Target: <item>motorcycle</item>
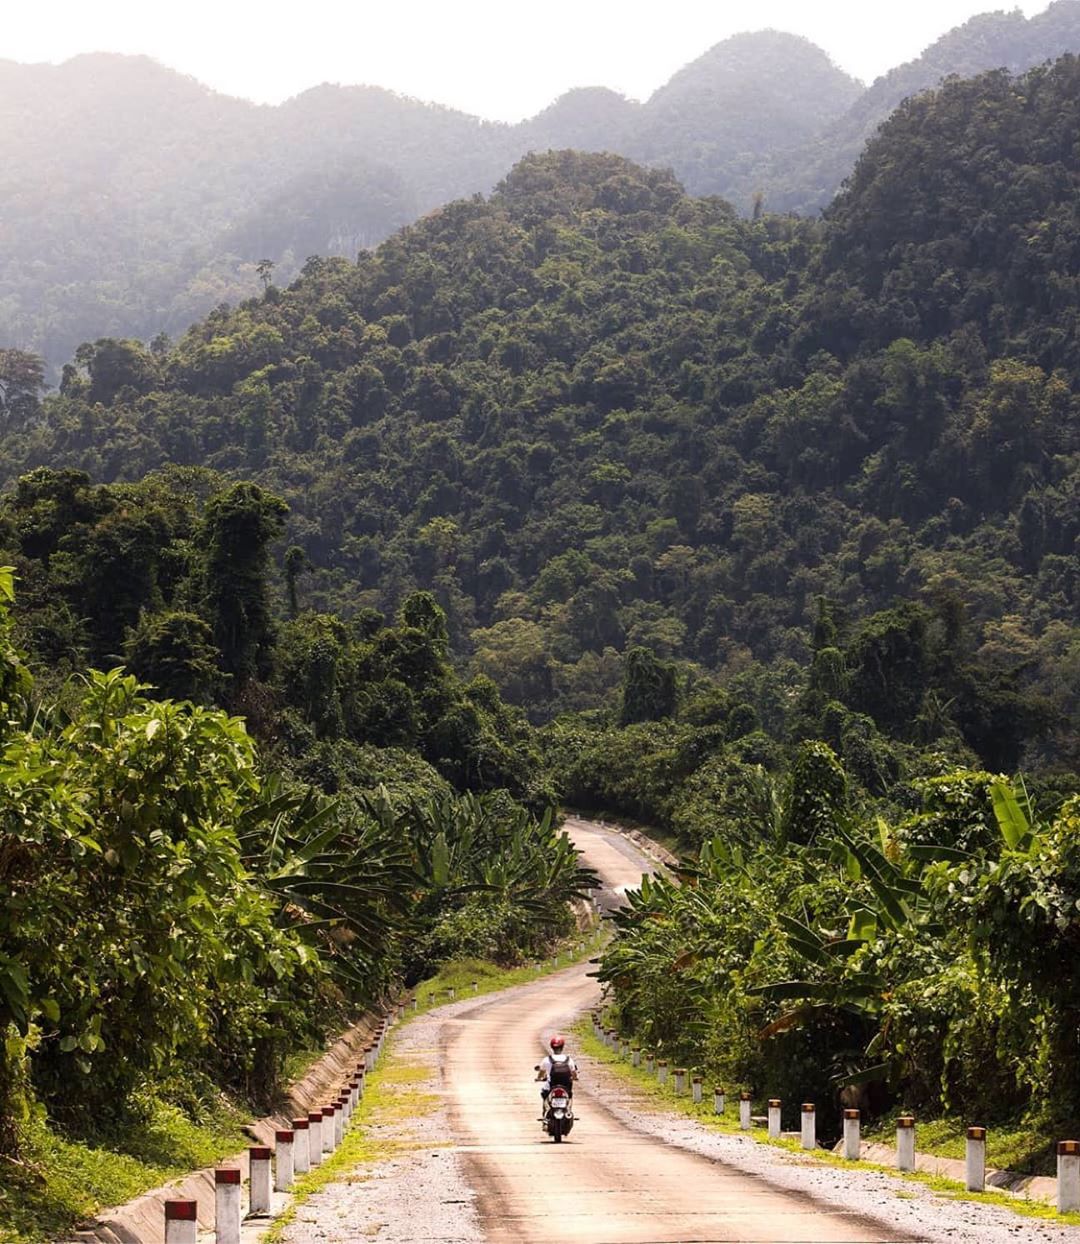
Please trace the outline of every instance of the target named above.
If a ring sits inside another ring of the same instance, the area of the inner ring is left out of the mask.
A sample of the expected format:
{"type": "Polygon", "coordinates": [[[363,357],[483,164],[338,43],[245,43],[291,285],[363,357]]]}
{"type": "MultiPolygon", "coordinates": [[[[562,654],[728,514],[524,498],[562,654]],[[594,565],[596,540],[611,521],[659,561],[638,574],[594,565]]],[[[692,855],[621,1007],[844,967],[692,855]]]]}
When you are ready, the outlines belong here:
{"type": "Polygon", "coordinates": [[[555,1086],[548,1095],[545,1113],[545,1130],[555,1143],[560,1143],[571,1131],[574,1121],[572,1098],[565,1088],[555,1086]]]}

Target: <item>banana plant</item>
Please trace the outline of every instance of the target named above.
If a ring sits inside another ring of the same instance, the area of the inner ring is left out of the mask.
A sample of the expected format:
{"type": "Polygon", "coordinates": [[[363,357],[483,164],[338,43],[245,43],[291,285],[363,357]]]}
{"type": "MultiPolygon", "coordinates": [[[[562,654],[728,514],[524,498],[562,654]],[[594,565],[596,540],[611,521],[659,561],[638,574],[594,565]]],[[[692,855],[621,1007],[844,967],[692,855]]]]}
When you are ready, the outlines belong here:
{"type": "MultiPolygon", "coordinates": [[[[838,825],[827,849],[831,862],[840,866],[853,887],[845,936],[827,938],[789,914],[778,914],[777,922],[790,948],[809,970],[804,977],[765,984],[752,991],[764,999],[785,1005],[783,1010],[762,1032],[763,1038],[809,1022],[824,1010],[844,1010],[876,1023],[891,996],[920,977],[923,969],[918,956],[889,958],[890,971],[851,969],[851,958],[880,940],[912,939],[924,945],[940,943],[946,933],[934,903],[924,888],[924,870],[931,865],[968,865],[974,858],[971,853],[943,843],[901,845],[886,822],[876,818],[877,842],[860,833],[852,823],[838,825]]],[[[1000,777],[991,784],[990,794],[1004,849],[1029,851],[1039,840],[1030,820],[1030,804],[1025,790],[1000,777]]],[[[895,1075],[896,1068],[884,1061],[838,1076],[847,1084],[895,1075]]],[[[879,1029],[866,1048],[864,1062],[882,1050],[888,1033],[879,1029]]]]}
{"type": "Polygon", "coordinates": [[[402,843],[381,822],[368,818],[348,818],[339,802],[325,799],[309,789],[286,789],[279,776],[266,779],[257,801],[241,816],[237,829],[245,864],[271,894],[279,900],[281,920],[299,928],[308,940],[318,945],[333,970],[354,980],[366,980],[375,962],[385,958],[388,946],[406,925],[414,879],[409,856],[402,843]]]}

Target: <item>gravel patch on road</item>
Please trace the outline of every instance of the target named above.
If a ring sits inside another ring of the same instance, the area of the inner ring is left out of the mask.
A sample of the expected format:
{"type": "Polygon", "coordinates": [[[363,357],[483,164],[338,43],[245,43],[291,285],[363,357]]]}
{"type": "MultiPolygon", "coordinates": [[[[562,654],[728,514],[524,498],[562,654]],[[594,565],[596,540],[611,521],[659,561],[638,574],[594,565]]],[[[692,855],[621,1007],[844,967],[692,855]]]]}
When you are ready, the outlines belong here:
{"type": "MultiPolygon", "coordinates": [[[[373,1119],[365,1125],[365,1136],[416,1148],[373,1166],[363,1165],[311,1197],[297,1212],[296,1217],[283,1233],[284,1244],[345,1244],[370,1240],[383,1244],[482,1244],[483,1238],[474,1206],[474,1195],[466,1180],[460,1155],[446,1146],[452,1137],[448,1110],[442,1104],[405,1121],[382,1124],[373,1119]]],[[[394,1032],[387,1064],[421,1064],[430,1068],[430,1079],[408,1085],[421,1093],[443,1097],[437,1050],[440,1024],[466,1004],[456,1003],[412,1020],[394,1032]]]]}
{"type": "Polygon", "coordinates": [[[716,1132],[689,1118],[656,1110],[624,1080],[609,1073],[604,1064],[586,1056],[578,1056],[583,1076],[614,1116],[636,1130],[756,1176],[781,1189],[814,1197],[817,1201],[834,1205],[842,1212],[867,1216],[910,1234],[912,1240],[932,1244],[957,1244],[976,1240],[981,1244],[1080,1244],[1080,1229],[1015,1215],[1004,1208],[989,1204],[946,1200],[918,1181],[902,1180],[877,1171],[835,1168],[755,1141],[747,1137],[716,1132]]]}

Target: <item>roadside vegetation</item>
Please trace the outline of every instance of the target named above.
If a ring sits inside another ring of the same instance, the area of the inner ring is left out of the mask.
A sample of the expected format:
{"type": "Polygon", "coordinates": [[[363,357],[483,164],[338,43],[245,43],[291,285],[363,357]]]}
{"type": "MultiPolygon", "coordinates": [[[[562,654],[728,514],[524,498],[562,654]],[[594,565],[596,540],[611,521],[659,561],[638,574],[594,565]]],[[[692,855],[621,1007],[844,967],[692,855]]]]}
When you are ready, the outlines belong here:
{"type": "Polygon", "coordinates": [[[1015,1156],[1025,1170],[1044,1167],[1055,1141],[1077,1130],[1079,1057],[1075,982],[1067,967],[1076,919],[1080,800],[1044,810],[1034,807],[1022,785],[992,774],[948,769],[914,784],[915,807],[903,815],[853,797],[844,769],[824,743],[803,749],[800,782],[788,796],[763,772],[750,778],[744,809],[687,861],[680,885],[663,878],[645,881],[616,920],[617,935],[604,955],[600,977],[612,986],[612,1014],[623,1030],[676,1062],[705,1070],[711,1082],[783,1099],[793,1127],[801,1100],[817,1102],[822,1136],[837,1135],[842,1104],[858,1103],[868,1121],[900,1105],[925,1118],[946,1115],[1027,1134],[1035,1148],[1015,1156]]]}
{"type": "Polygon", "coordinates": [[[1069,56],[1019,77],[996,71],[909,99],[879,131],[824,218],[740,217],[722,200],[690,198],[670,174],[609,155],[552,152],[522,161],[494,193],[434,212],[360,260],[309,259],[296,283],[213,313],[174,343],[100,338],[81,347],[49,395],[41,359],[3,347],[0,365],[0,746],[0,1178],[40,1191],[51,1141],[109,1148],[172,1105],[194,1122],[274,1103],[289,1059],[392,990],[462,961],[513,969],[542,957],[575,927],[571,904],[593,885],[552,811],[560,801],[656,824],[688,853],[678,885],[660,877],[634,894],[601,965],[623,1030],[734,1086],[818,1101],[825,1135],[847,1099],[876,1119],[896,1108],[1050,1136],[1080,1129],[1080,803],[1080,214],[1080,85],[1080,59],[1069,56]]]}
{"type": "MultiPolygon", "coordinates": [[[[711,1087],[707,1085],[702,1103],[695,1103],[685,1095],[677,1095],[671,1083],[662,1086],[643,1068],[636,1069],[594,1036],[589,1022],[583,1021],[576,1027],[580,1049],[589,1056],[606,1065],[612,1074],[633,1086],[634,1090],[647,1104],[688,1116],[712,1130],[753,1139],[756,1143],[784,1150],[804,1161],[814,1161],[849,1170],[852,1165],[846,1158],[820,1147],[811,1158],[798,1139],[791,1136],[770,1137],[766,1127],[755,1125],[748,1131],[742,1130],[738,1122],[738,1101],[728,1098],[725,1115],[717,1115],[714,1110],[711,1087]]],[[[894,1166],[868,1161],[860,1161],[857,1168],[886,1174],[897,1181],[896,1197],[906,1199],[916,1195],[903,1187],[905,1183],[919,1183],[941,1198],[996,1205],[1024,1218],[1053,1220],[1057,1224],[1080,1226],[1080,1213],[1059,1214],[1054,1206],[1045,1201],[1025,1198],[998,1191],[968,1192],[962,1182],[920,1171],[900,1172],[894,1166]]],[[[951,1142],[943,1139],[949,1124],[919,1125],[918,1151],[953,1157],[951,1142]]],[[[894,1132],[886,1137],[883,1131],[881,1136],[863,1136],[864,1140],[877,1140],[892,1144],[896,1138],[894,1132]]],[[[761,1099],[754,1110],[765,1110],[761,1099]]]]}
{"type": "MultiPolygon", "coordinates": [[[[587,894],[592,879],[549,811],[537,815],[504,790],[462,794],[412,751],[367,759],[383,779],[406,774],[401,785],[348,786],[331,795],[297,776],[294,753],[269,738],[260,743],[236,715],[192,700],[160,700],[123,669],[85,672],[41,688],[14,641],[12,571],[0,571],[0,785],[4,791],[0,853],[0,1030],[0,1229],[35,1239],[71,1225],[90,1211],[238,1147],[237,1121],[275,1104],[289,1058],[389,992],[430,976],[442,963],[471,956],[510,966],[549,952],[576,925],[570,902],[587,894]]],[[[417,597],[405,606],[401,628],[381,634],[415,663],[410,684],[419,696],[457,687],[445,663],[438,606],[417,597]]],[[[170,646],[174,672],[184,673],[184,659],[170,646]]]]}

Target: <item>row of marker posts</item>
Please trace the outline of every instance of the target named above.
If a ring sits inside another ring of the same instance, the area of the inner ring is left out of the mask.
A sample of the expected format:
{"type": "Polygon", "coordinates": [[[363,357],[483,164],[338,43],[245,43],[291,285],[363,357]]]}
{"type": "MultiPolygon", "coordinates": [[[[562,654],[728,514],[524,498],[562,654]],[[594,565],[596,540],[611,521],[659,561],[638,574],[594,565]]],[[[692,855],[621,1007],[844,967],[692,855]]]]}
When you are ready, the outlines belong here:
{"type": "MultiPolygon", "coordinates": [[[[248,1218],[266,1218],[273,1213],[272,1192],[289,1192],[296,1177],[322,1164],[342,1143],[353,1114],[364,1094],[366,1075],[377,1066],[392,1021],[403,1017],[406,1003],[400,1001],[380,1023],[352,1075],[348,1077],[338,1097],[329,1104],[292,1121],[290,1129],[276,1129],[274,1147],[255,1146],[248,1149],[249,1165],[248,1218]]],[[[224,1166],[214,1169],[216,1244],[239,1244],[242,1220],[242,1173],[240,1167],[224,1166]]],[[[165,1244],[196,1244],[198,1229],[198,1206],[195,1200],[170,1200],[165,1202],[165,1244]]]]}
{"type": "MultiPolygon", "coordinates": [[[[1061,1141],[1057,1147],[1057,1207],[1059,1213],[1080,1212],[1080,1141],[1061,1141]]],[[[669,1083],[669,1065],[667,1061],[632,1044],[613,1030],[604,1027],[599,1013],[593,1013],[593,1033],[609,1047],[630,1060],[633,1067],[642,1067],[662,1085],[669,1083]]],[[[969,1127],[966,1138],[965,1184],[969,1192],[984,1192],[986,1185],[986,1127],[969,1127]]],[[[909,1114],[897,1119],[896,1138],[896,1163],[898,1171],[915,1171],[915,1118],[909,1114]]],[[[843,1156],[851,1162],[861,1158],[861,1117],[858,1109],[845,1109],[843,1113],[843,1156]]],[[[815,1103],[802,1103],[800,1142],[804,1150],[817,1150],[815,1103]]],[[[778,1099],[768,1099],[767,1127],[770,1138],[780,1138],[782,1102],[778,1099]]],[[[752,1093],[739,1093],[739,1121],[742,1131],[752,1128],[752,1093]]],[[[683,1067],[670,1070],[676,1095],[686,1094],[689,1074],[683,1067]]],[[[726,1091],[718,1085],[713,1091],[714,1114],[726,1113],[726,1091]]],[[[693,1074],[689,1080],[693,1101],[699,1104],[703,1099],[703,1078],[693,1074]]]]}
{"type": "MultiPolygon", "coordinates": [[[[340,1145],[354,1109],[363,1094],[365,1074],[377,1065],[389,1026],[389,1020],[384,1020],[376,1031],[373,1042],[365,1049],[365,1060],[358,1065],[355,1076],[337,1101],[303,1118],[293,1119],[291,1128],[275,1130],[275,1148],[259,1146],[249,1148],[249,1217],[269,1216],[272,1204],[271,1190],[284,1193],[290,1189],[295,1177],[316,1167],[340,1145]]],[[[242,1175],[239,1167],[222,1167],[215,1169],[215,1225],[217,1244],[238,1244],[242,1217],[242,1175]]],[[[165,1244],[195,1244],[197,1229],[197,1201],[173,1200],[165,1202],[165,1244]]],[[[405,1013],[406,1003],[396,1004],[390,1016],[400,1020],[405,1013]]],[[[455,987],[446,988],[447,1001],[456,1000],[455,987]]],[[[414,995],[410,1000],[412,1011],[417,1011],[420,1000],[414,995]]],[[[478,993],[479,981],[470,982],[473,995],[478,993]]],[[[552,966],[560,962],[557,955],[552,966]]]]}

